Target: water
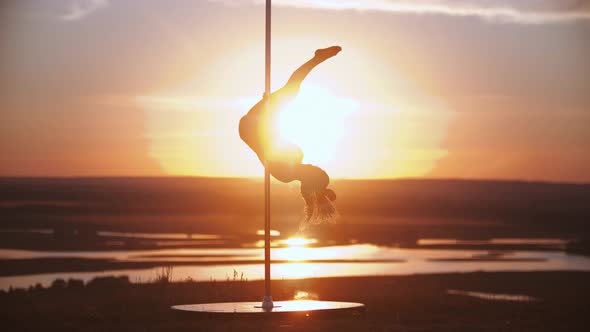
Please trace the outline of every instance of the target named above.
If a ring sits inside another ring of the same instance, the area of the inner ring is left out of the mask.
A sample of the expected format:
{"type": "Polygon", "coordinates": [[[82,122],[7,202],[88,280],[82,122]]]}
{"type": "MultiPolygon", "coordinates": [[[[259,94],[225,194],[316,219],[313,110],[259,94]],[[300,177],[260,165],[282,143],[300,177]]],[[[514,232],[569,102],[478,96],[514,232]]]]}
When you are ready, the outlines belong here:
{"type": "Polygon", "coordinates": [[[447,293],[453,295],[458,295],[472,297],[483,300],[494,301],[520,302],[532,302],[540,300],[531,296],[519,294],[513,294],[493,293],[473,291],[453,290],[447,290],[447,293]]]}
{"type": "Polygon", "coordinates": [[[418,246],[436,246],[459,245],[528,245],[541,246],[547,248],[564,249],[569,240],[564,239],[544,238],[494,238],[487,240],[470,240],[450,239],[438,238],[436,239],[420,239],[416,242],[418,246]]]}
{"type": "Polygon", "coordinates": [[[207,240],[221,239],[226,238],[220,235],[212,234],[203,234],[181,233],[148,233],[126,232],[99,231],[96,235],[103,237],[128,238],[143,239],[153,239],[170,240],[170,239],[177,240],[186,239],[207,240]]]}
{"type": "MultiPolygon", "coordinates": [[[[375,276],[485,271],[556,271],[563,270],[590,271],[590,258],[557,251],[532,251],[425,249],[409,249],[378,246],[369,244],[357,244],[353,245],[315,247],[297,246],[272,248],[272,275],[274,279],[290,279],[320,277],[375,276]]],[[[69,258],[108,259],[121,262],[156,262],[165,265],[180,263],[186,264],[173,266],[172,280],[177,281],[189,279],[197,281],[224,280],[233,278],[234,272],[250,280],[262,279],[264,274],[263,265],[263,251],[259,248],[205,248],[201,249],[174,249],[127,251],[61,252],[14,250],[0,250],[0,259],[69,258]]],[[[126,275],[134,282],[147,282],[155,280],[161,267],[142,269],[125,269],[95,272],[48,273],[9,277],[0,277],[0,289],[7,289],[11,287],[26,287],[39,283],[47,287],[56,278],[68,279],[73,278],[88,281],[97,276],[114,275],[126,275]]]]}

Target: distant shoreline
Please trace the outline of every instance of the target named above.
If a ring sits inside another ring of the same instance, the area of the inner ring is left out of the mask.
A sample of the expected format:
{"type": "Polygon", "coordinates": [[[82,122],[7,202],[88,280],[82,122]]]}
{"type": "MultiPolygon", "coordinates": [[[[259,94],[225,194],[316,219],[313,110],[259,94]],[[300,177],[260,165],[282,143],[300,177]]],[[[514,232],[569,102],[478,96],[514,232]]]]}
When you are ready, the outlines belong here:
{"type": "MultiPolygon", "coordinates": [[[[332,178],[331,180],[337,182],[364,182],[362,181],[371,182],[377,181],[390,182],[450,182],[497,183],[513,183],[536,184],[573,185],[590,185],[590,182],[549,180],[535,179],[497,178],[463,178],[455,177],[449,178],[427,177],[397,177],[395,178],[332,178]]],[[[200,179],[223,180],[243,180],[260,182],[264,181],[262,177],[216,177],[192,175],[176,175],[154,176],[115,175],[83,175],[61,176],[38,176],[16,175],[0,175],[0,181],[8,179],[35,180],[49,180],[53,179],[62,180],[82,180],[86,179],[95,180],[145,179],[200,179]]],[[[273,179],[273,182],[279,182],[273,179]]]]}

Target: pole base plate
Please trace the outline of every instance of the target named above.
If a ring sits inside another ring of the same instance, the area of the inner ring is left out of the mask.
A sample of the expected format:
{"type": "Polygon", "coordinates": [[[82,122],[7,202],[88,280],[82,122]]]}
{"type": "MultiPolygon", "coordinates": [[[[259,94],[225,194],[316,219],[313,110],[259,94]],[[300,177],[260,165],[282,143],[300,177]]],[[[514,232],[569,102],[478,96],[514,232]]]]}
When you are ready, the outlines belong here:
{"type": "Polygon", "coordinates": [[[224,315],[231,314],[245,314],[250,315],[278,313],[302,313],[307,314],[315,312],[320,312],[324,313],[333,312],[343,312],[348,311],[361,313],[365,311],[365,307],[362,303],[306,300],[295,300],[293,301],[275,301],[273,308],[263,308],[260,302],[234,302],[212,303],[177,305],[171,307],[171,309],[184,313],[203,314],[215,314],[224,315]]]}

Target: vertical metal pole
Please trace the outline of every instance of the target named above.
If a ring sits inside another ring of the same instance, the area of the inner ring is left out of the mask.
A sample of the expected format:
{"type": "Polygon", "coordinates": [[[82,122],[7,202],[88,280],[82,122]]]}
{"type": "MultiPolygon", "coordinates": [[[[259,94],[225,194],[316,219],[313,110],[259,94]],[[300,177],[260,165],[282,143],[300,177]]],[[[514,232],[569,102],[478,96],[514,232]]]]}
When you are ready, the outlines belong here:
{"type": "MultiPolygon", "coordinates": [[[[272,301],[271,290],[270,251],[271,247],[270,240],[270,171],[267,165],[265,167],[265,175],[264,179],[265,185],[265,216],[264,239],[265,245],[264,249],[265,265],[265,295],[263,300],[262,307],[266,309],[270,309],[274,306],[272,301]]],[[[266,107],[269,107],[271,78],[271,28],[271,0],[266,0],[265,40],[265,89],[266,107]]]]}

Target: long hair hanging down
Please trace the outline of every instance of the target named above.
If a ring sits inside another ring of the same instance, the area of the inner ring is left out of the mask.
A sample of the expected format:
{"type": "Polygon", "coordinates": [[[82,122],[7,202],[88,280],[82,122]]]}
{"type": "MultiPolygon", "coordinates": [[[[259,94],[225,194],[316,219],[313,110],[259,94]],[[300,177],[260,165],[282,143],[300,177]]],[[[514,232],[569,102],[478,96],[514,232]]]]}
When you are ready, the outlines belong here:
{"type": "Polygon", "coordinates": [[[339,216],[334,203],[337,194],[332,190],[327,188],[329,181],[327,173],[317,166],[309,165],[303,165],[301,177],[301,193],[305,203],[305,216],[301,222],[299,229],[303,231],[312,226],[328,223],[335,224],[339,216]]]}

